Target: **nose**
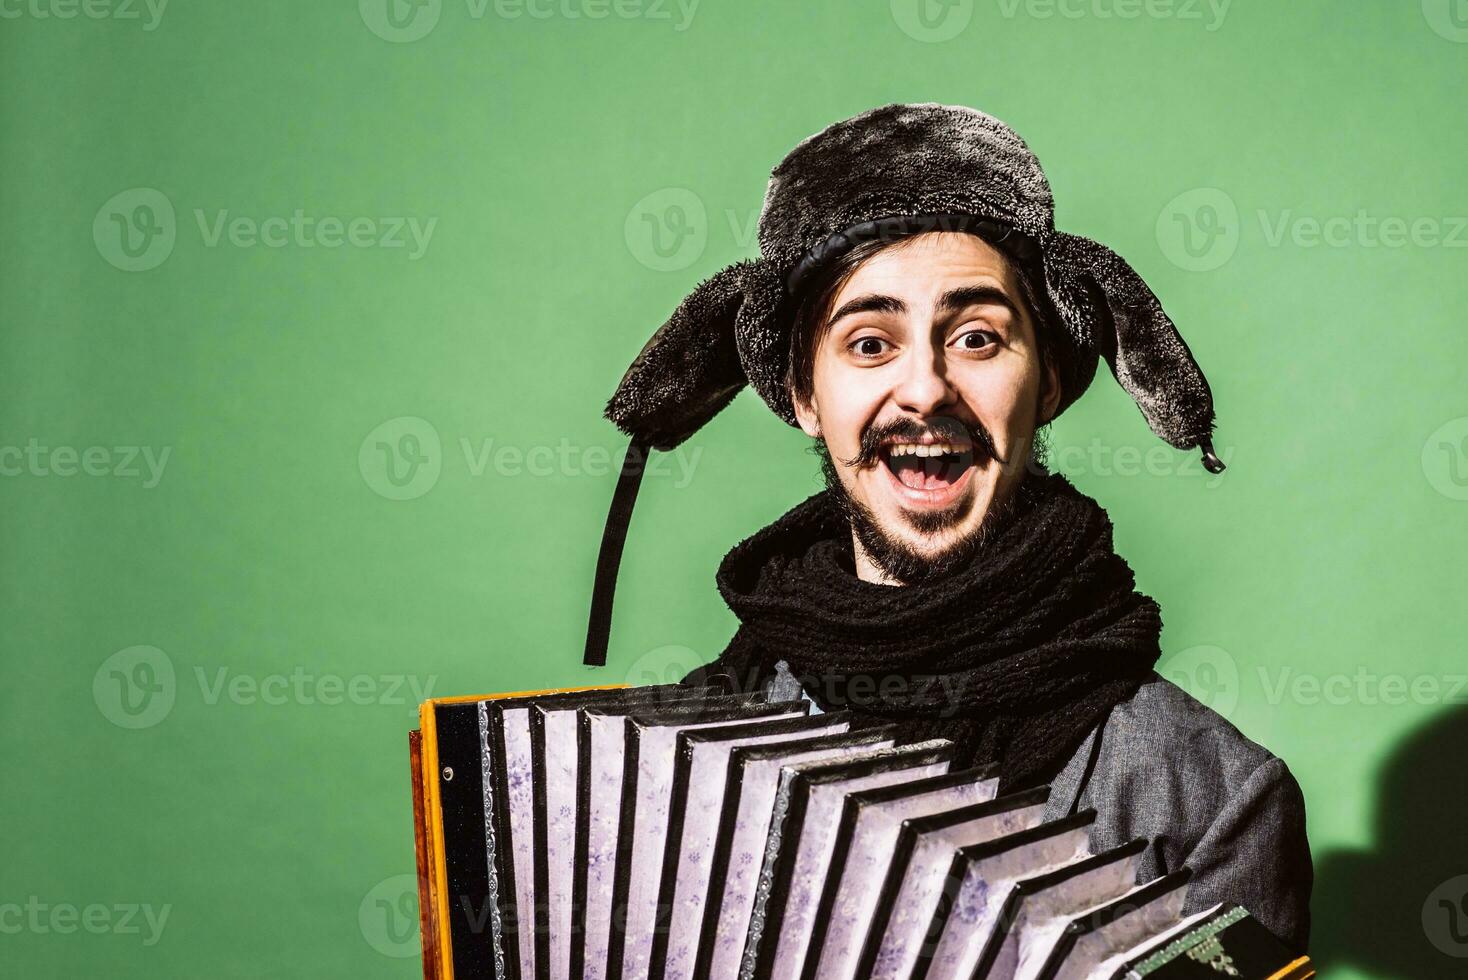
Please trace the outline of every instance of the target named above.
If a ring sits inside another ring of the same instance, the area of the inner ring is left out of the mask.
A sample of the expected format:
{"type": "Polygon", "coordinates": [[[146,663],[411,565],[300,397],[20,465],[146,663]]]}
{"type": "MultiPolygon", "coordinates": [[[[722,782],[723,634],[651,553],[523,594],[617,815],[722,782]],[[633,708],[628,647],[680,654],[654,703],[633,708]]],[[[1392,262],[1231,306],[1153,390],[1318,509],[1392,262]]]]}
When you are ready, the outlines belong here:
{"type": "Polygon", "coordinates": [[[902,374],[893,392],[893,400],[905,412],[920,416],[937,415],[957,402],[957,392],[947,379],[942,347],[930,343],[917,345],[909,350],[903,360],[902,374]]]}

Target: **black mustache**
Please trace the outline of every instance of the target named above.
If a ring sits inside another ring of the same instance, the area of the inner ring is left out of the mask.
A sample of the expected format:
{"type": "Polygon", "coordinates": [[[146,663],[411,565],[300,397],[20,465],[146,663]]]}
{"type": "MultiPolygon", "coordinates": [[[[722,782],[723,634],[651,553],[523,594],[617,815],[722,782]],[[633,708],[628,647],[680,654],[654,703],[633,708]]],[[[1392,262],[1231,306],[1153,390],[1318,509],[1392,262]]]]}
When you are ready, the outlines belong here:
{"type": "Polygon", "coordinates": [[[860,469],[874,466],[881,461],[884,446],[891,441],[919,442],[925,437],[931,437],[936,441],[962,441],[965,436],[972,445],[975,466],[991,458],[1002,464],[1008,461],[1000,457],[991,434],[981,421],[976,420],[971,423],[945,416],[921,421],[907,417],[895,418],[863,430],[856,455],[843,464],[860,469]]]}

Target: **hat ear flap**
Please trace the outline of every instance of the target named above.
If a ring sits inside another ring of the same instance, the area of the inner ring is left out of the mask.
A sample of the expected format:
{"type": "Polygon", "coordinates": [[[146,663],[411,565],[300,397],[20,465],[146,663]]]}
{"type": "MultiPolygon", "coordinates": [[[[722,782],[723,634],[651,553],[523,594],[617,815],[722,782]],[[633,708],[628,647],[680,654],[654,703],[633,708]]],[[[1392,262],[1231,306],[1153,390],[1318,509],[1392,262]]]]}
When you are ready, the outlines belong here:
{"type": "Polygon", "coordinates": [[[1055,265],[1071,294],[1076,286],[1090,295],[1094,317],[1086,317],[1093,332],[1096,350],[1107,362],[1117,380],[1138,405],[1151,430],[1176,449],[1202,447],[1210,471],[1216,461],[1210,445],[1215,418],[1210,386],[1179,332],[1143,279],[1121,256],[1096,241],[1056,231],[1050,244],[1055,265]]]}
{"type": "Polygon", "coordinates": [[[799,426],[787,382],[787,374],[791,353],[793,311],[786,305],[790,302],[780,276],[769,262],[754,262],[742,272],[744,301],[738,313],[735,327],[740,357],[750,385],[782,420],[793,426],[799,426]]]}
{"type": "Polygon", "coordinates": [[[748,381],[741,363],[735,326],[744,299],[743,277],[757,261],[738,262],[701,283],[678,306],[668,320],[656,331],[630,366],[604,409],[605,416],[631,438],[612,498],[597,559],[583,663],[590,666],[605,666],[617,576],[626,535],[650,449],[672,451],[726,406],[748,381]]]}
{"type": "Polygon", "coordinates": [[[735,325],[743,299],[742,281],[747,269],[759,260],[735,263],[698,285],[679,305],[634,359],[605,408],[605,417],[630,436],[660,450],[672,450],[722,410],[747,382],[737,347],[735,325]]]}

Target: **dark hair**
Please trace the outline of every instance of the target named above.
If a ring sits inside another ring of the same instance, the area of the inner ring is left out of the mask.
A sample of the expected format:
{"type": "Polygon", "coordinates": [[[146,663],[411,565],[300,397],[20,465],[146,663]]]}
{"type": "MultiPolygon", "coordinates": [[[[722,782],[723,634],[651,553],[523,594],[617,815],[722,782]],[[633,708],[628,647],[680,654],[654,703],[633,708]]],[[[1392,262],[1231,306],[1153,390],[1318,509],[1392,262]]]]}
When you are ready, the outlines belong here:
{"type": "MultiPolygon", "coordinates": [[[[814,273],[802,288],[793,318],[787,385],[795,398],[808,403],[812,399],[815,353],[826,332],[826,321],[836,296],[863,262],[885,250],[909,244],[918,233],[865,241],[851,248],[814,273]]],[[[1050,307],[1036,287],[1036,275],[1027,262],[1021,260],[1004,245],[967,231],[984,241],[1000,253],[1014,272],[1020,288],[1024,308],[1033,326],[1041,370],[1042,392],[1047,370],[1055,356],[1048,313],[1050,307]]]]}

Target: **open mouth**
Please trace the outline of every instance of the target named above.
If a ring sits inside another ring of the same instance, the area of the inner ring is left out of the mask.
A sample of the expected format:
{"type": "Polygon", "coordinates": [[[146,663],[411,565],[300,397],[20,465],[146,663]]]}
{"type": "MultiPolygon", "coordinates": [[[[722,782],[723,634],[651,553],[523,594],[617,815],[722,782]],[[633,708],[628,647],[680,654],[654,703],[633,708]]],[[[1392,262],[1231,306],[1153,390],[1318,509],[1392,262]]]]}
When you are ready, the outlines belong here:
{"type": "Polygon", "coordinates": [[[963,484],[973,468],[974,458],[972,448],[944,442],[931,443],[897,442],[883,447],[881,457],[883,464],[899,485],[923,498],[943,498],[963,484]]]}

